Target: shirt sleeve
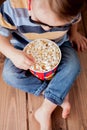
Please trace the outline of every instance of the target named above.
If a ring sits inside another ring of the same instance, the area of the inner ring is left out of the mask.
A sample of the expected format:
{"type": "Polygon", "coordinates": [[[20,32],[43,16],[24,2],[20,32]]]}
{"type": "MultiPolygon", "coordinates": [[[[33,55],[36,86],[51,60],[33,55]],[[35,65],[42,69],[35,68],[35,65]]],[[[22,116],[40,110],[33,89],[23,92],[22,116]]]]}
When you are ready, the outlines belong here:
{"type": "Polygon", "coordinates": [[[3,3],[0,7],[0,35],[2,35],[6,37],[10,35],[12,30],[16,30],[15,21],[15,17],[12,16],[14,16],[14,12],[13,11],[9,0],[7,0],[4,2],[3,3]]]}

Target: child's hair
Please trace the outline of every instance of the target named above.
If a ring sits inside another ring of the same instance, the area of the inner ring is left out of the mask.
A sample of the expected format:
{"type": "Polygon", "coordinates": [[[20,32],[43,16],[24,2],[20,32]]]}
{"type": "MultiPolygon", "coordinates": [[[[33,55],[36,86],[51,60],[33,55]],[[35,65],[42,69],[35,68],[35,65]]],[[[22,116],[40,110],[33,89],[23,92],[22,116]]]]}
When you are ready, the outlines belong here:
{"type": "Polygon", "coordinates": [[[63,19],[68,20],[69,20],[76,16],[80,11],[81,13],[82,6],[83,8],[84,0],[48,0],[51,8],[53,12],[54,11],[61,19],[65,20],[63,19]]]}

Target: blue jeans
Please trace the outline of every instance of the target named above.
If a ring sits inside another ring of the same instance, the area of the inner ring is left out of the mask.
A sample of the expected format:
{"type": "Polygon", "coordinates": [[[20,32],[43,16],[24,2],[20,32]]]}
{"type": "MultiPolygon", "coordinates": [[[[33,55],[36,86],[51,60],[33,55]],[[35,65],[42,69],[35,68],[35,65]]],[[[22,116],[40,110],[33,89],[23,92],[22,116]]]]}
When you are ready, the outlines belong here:
{"type": "Polygon", "coordinates": [[[71,87],[72,83],[73,83],[77,76],[80,71],[80,64],[77,55],[75,51],[72,47],[70,42],[68,41],[64,43],[63,43],[60,47],[62,54],[62,58],[55,75],[54,76],[50,81],[42,81],[36,77],[32,75],[29,71],[26,71],[16,68],[10,60],[8,59],[5,60],[3,71],[3,77],[4,81],[8,83],[10,85],[16,88],[23,90],[23,91],[31,93],[38,96],[39,95],[40,95],[43,90],[44,92],[44,98],[46,98],[52,102],[58,105],[60,105],[62,104],[65,97],[69,91],[71,87]]]}

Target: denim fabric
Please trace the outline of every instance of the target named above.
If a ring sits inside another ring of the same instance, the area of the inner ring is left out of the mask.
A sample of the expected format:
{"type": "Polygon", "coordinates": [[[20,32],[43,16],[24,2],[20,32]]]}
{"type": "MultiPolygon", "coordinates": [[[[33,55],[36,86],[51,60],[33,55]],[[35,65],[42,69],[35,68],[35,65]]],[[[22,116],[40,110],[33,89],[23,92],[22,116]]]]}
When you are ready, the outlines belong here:
{"type": "Polygon", "coordinates": [[[62,54],[62,58],[57,70],[57,71],[54,77],[49,81],[42,81],[37,78],[34,76],[28,71],[21,70],[15,67],[12,62],[8,59],[5,60],[3,72],[3,77],[4,81],[8,83],[10,85],[16,88],[23,90],[23,91],[31,93],[38,96],[39,95],[40,95],[43,90],[44,92],[44,98],[46,98],[54,103],[58,105],[61,105],[65,97],[69,91],[71,87],[72,83],[73,83],[77,76],[80,71],[80,64],[77,55],[75,51],[72,47],[70,42],[68,41],[66,42],[64,42],[60,47],[62,54]]]}

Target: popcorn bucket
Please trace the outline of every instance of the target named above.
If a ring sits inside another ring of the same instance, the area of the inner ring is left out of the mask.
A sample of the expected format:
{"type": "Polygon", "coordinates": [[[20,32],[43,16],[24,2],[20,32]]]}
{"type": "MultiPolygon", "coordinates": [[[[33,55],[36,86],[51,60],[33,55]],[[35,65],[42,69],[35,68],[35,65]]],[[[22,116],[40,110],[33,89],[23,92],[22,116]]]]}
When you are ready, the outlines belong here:
{"type": "Polygon", "coordinates": [[[51,80],[55,73],[60,62],[61,58],[61,53],[60,49],[56,43],[50,40],[46,39],[36,39],[25,46],[24,50],[27,54],[31,54],[35,59],[36,63],[35,65],[30,67],[29,69],[32,74],[42,80],[51,80]]]}
{"type": "Polygon", "coordinates": [[[42,80],[51,80],[57,69],[57,65],[54,69],[46,72],[38,72],[30,69],[30,72],[37,77],[42,80]]]}

